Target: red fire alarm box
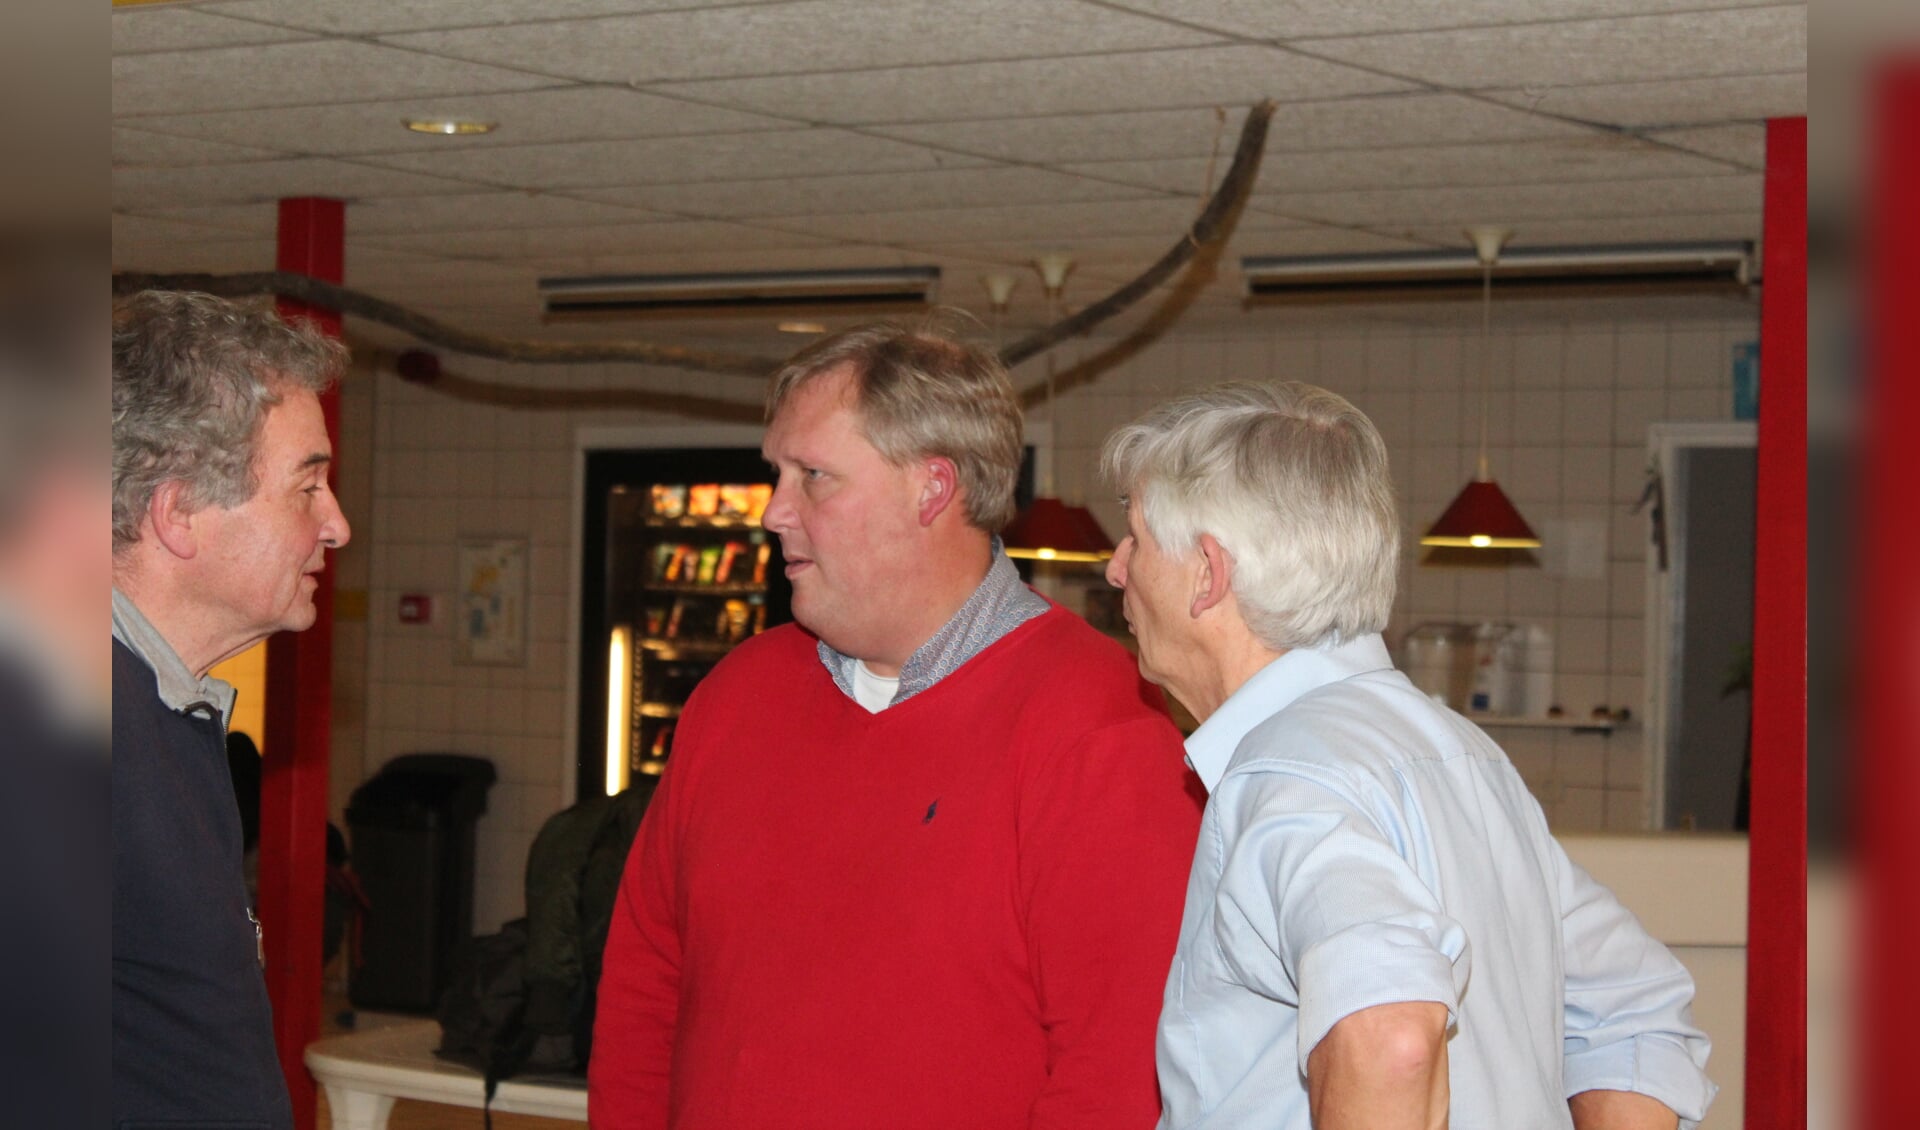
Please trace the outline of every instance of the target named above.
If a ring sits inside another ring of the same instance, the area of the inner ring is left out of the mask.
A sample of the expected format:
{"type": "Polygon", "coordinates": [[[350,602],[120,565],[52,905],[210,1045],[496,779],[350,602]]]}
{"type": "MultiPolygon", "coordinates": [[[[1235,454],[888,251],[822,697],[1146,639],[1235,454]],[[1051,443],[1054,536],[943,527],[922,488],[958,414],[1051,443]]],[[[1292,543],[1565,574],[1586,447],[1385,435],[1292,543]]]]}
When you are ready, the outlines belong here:
{"type": "Polygon", "coordinates": [[[399,598],[399,621],[404,624],[426,624],[432,620],[432,596],[425,594],[402,594],[399,598]]]}

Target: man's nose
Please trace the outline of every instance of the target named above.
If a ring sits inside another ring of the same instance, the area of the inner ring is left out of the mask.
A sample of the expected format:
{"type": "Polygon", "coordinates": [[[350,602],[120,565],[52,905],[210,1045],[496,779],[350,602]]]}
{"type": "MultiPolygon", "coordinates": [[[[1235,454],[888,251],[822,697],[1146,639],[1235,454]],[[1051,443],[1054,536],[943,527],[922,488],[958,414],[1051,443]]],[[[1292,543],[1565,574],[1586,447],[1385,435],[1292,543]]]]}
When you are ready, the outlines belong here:
{"type": "Polygon", "coordinates": [[[782,481],[776,482],[774,490],[761,517],[761,524],[764,528],[777,534],[785,532],[794,528],[794,508],[791,501],[791,488],[782,477],[782,481]]]}
{"type": "Polygon", "coordinates": [[[1130,536],[1123,539],[1108,562],[1105,572],[1105,577],[1109,584],[1115,588],[1124,589],[1126,582],[1126,559],[1133,543],[1130,536]]]}
{"type": "Polygon", "coordinates": [[[351,528],[337,499],[331,492],[327,491],[325,495],[331,510],[323,524],[320,541],[329,548],[338,549],[347,544],[351,536],[351,528]]]}

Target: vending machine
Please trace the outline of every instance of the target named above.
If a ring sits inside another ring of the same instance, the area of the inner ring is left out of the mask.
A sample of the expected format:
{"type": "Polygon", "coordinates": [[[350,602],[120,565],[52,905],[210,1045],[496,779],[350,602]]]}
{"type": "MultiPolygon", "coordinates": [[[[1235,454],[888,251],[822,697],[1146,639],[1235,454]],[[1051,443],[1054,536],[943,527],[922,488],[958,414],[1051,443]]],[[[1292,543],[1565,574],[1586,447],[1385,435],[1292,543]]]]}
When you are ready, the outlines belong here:
{"type": "Polygon", "coordinates": [[[773,486],[771,470],[754,449],[704,448],[636,451],[594,451],[587,453],[583,555],[579,796],[618,792],[637,775],[661,773],[670,757],[681,711],[701,680],[735,645],[790,618],[791,588],[785,578],[778,540],[760,526],[773,486]]]}

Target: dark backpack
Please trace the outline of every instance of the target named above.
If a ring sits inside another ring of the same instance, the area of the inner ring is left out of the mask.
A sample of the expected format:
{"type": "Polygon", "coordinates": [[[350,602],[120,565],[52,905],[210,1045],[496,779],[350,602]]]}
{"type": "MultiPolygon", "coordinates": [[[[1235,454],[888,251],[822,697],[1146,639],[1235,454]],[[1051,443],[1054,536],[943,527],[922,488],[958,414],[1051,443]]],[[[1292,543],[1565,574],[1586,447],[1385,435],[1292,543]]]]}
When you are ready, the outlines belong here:
{"type": "Polygon", "coordinates": [[[455,959],[449,985],[436,1012],[444,1035],[435,1055],[481,1071],[484,1081],[483,1113],[486,1126],[492,1128],[490,1106],[499,1080],[525,1067],[535,1044],[535,1035],[525,1024],[525,963],[528,929],[527,919],[521,918],[505,923],[498,933],[472,938],[455,959]]]}
{"type": "Polygon", "coordinates": [[[553,815],[543,825],[530,848],[526,874],[527,917],[505,924],[498,933],[473,939],[454,965],[453,979],[437,1011],[444,1037],[436,1054],[482,1072],[489,1106],[499,1079],[518,1073],[583,1073],[590,1054],[595,1002],[603,951],[626,859],[657,780],[642,776],[629,789],[613,797],[595,796],[553,815]]]}

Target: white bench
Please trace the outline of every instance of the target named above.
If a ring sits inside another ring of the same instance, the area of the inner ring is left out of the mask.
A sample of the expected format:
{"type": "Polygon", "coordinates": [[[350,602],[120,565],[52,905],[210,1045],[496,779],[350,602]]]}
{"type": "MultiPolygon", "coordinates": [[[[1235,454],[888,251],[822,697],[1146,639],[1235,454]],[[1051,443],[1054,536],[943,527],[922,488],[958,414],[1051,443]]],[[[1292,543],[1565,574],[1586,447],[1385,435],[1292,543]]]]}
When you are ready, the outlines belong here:
{"type": "MultiPolygon", "coordinates": [[[[484,1104],[483,1077],[474,1070],[440,1059],[433,1054],[442,1033],[434,1020],[407,1020],[320,1039],[307,1047],[303,1060],[326,1092],[334,1130],[385,1130],[395,1100],[402,1098],[478,1109],[484,1104]]],[[[584,1078],[532,1075],[500,1081],[491,1106],[494,1111],[587,1122],[587,1095],[584,1078]]]]}

